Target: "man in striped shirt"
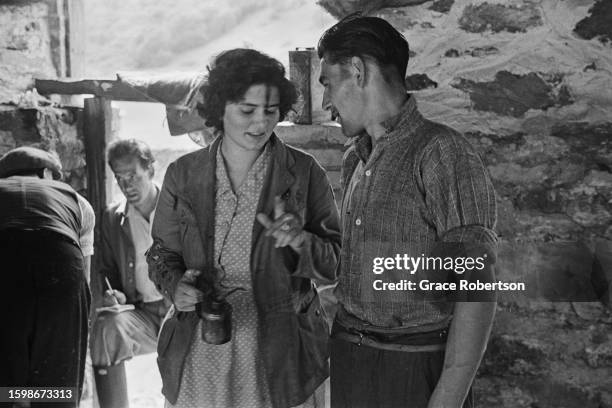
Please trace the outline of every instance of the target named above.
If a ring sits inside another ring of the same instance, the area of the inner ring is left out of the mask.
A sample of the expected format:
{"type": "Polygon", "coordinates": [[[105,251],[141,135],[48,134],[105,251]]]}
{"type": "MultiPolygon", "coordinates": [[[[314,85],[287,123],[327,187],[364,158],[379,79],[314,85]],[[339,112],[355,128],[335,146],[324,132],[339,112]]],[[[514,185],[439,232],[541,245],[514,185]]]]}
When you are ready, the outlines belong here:
{"type": "Polygon", "coordinates": [[[497,238],[494,232],[496,209],[494,191],[486,169],[478,155],[463,136],[446,126],[426,120],[418,111],[415,96],[406,93],[404,77],[408,60],[408,44],[402,35],[381,18],[351,15],[327,30],[319,40],[318,54],[321,59],[321,84],[325,87],[323,104],[341,124],[350,146],[343,159],[342,183],[344,191],[342,206],[343,235],[339,281],[336,291],[339,307],[332,333],[331,352],[331,407],[367,407],[374,406],[423,408],[472,406],[471,385],[488,340],[495,309],[495,293],[449,291],[449,283],[475,279],[488,282],[492,280],[497,238]],[[420,286],[423,282],[438,283],[445,290],[425,290],[420,286]],[[448,257],[455,266],[435,262],[448,257]],[[484,268],[474,268],[474,260],[480,260],[484,268]],[[466,262],[473,267],[466,273],[466,262]],[[434,259],[430,268],[427,259],[434,259]]]}

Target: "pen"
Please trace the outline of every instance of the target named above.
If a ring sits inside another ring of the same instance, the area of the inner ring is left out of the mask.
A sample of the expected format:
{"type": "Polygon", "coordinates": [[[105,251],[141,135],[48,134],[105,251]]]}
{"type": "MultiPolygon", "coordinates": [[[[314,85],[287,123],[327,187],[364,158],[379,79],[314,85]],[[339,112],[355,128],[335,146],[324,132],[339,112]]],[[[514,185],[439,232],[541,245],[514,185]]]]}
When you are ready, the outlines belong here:
{"type": "Polygon", "coordinates": [[[113,297],[115,301],[115,304],[118,304],[118,301],[114,295],[114,291],[107,277],[104,277],[105,281],[108,288],[110,290],[113,297]]]}

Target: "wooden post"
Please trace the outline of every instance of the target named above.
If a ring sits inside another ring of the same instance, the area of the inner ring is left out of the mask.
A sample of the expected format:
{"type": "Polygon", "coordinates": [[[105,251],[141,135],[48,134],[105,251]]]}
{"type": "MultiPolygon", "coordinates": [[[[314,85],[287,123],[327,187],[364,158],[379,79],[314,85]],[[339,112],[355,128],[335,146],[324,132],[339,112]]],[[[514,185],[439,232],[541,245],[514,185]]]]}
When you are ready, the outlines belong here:
{"type": "Polygon", "coordinates": [[[290,78],[294,83],[298,89],[299,97],[295,107],[297,112],[294,122],[297,124],[319,124],[327,122],[331,120],[331,113],[322,109],[322,103],[324,88],[319,83],[320,69],[320,65],[317,51],[313,48],[306,48],[293,51],[289,51],[290,73],[290,78]]]}
{"type": "MultiPolygon", "coordinates": [[[[87,180],[87,197],[95,211],[96,217],[94,249],[94,255],[91,260],[91,273],[90,286],[92,294],[92,305],[90,319],[95,318],[95,309],[102,305],[102,281],[97,271],[98,259],[100,252],[100,241],[102,215],[107,203],[107,198],[111,197],[111,180],[105,158],[106,148],[112,137],[112,116],[111,100],[98,96],[84,100],[83,132],[86,158],[87,180]]],[[[99,408],[97,393],[95,387],[95,381],[90,377],[92,388],[93,407],[99,408]]]]}
{"type": "Polygon", "coordinates": [[[289,51],[290,74],[290,78],[296,87],[298,92],[298,100],[295,106],[297,114],[294,120],[296,124],[312,124],[311,109],[311,99],[310,78],[311,66],[310,68],[311,53],[311,49],[297,49],[294,51],[289,51]]]}
{"type": "Polygon", "coordinates": [[[91,285],[92,293],[96,294],[101,292],[101,281],[97,279],[96,268],[96,254],[99,254],[100,232],[100,226],[102,215],[107,203],[107,197],[110,197],[111,181],[105,158],[106,147],[112,136],[112,112],[110,100],[99,97],[84,99],[84,117],[83,130],[86,158],[87,180],[87,197],[94,209],[96,216],[95,239],[95,252],[92,262],[91,285]]]}
{"type": "Polygon", "coordinates": [[[320,70],[320,61],[317,52],[313,49],[310,55],[311,60],[310,61],[310,85],[311,111],[312,124],[319,124],[331,121],[331,112],[322,109],[322,104],[324,88],[319,82],[320,70]]]}
{"type": "Polygon", "coordinates": [[[63,0],[47,0],[46,2],[48,6],[48,19],[49,41],[51,49],[51,59],[55,68],[56,75],[62,77],[66,76],[66,60],[65,37],[65,17],[64,13],[63,0]]]}
{"type": "Polygon", "coordinates": [[[65,75],[68,77],[82,77],[85,72],[85,32],[86,28],[85,23],[85,10],[84,0],[67,0],[64,4],[65,25],[66,71],[65,75]]]}

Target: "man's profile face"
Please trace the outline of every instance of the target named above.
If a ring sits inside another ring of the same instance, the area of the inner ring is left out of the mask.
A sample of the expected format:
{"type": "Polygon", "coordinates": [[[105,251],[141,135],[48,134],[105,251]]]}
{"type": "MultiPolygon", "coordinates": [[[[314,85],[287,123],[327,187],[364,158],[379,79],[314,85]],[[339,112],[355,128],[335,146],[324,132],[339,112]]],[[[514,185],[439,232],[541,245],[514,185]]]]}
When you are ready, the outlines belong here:
{"type": "Polygon", "coordinates": [[[152,179],[152,170],[143,168],[138,158],[126,156],[113,160],[111,166],[116,180],[127,201],[132,205],[138,206],[144,203],[154,185],[152,179]]]}
{"type": "Polygon", "coordinates": [[[357,93],[357,85],[348,68],[340,63],[334,64],[329,63],[326,55],[320,61],[321,70],[319,81],[325,88],[323,96],[322,107],[325,110],[330,110],[333,117],[341,124],[343,133],[346,137],[351,137],[355,136],[364,130],[361,99],[357,93]]]}

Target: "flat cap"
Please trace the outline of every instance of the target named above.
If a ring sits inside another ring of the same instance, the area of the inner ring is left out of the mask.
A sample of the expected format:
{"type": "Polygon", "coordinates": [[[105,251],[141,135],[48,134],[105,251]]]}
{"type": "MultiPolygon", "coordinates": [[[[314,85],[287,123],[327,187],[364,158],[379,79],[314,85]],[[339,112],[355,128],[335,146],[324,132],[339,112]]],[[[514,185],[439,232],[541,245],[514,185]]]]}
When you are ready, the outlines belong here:
{"type": "Polygon", "coordinates": [[[0,158],[0,178],[8,177],[17,173],[29,170],[34,170],[43,168],[47,168],[51,170],[53,174],[53,178],[57,180],[62,178],[61,170],[62,166],[57,156],[49,152],[37,148],[29,147],[18,147],[8,152],[0,158]]]}

